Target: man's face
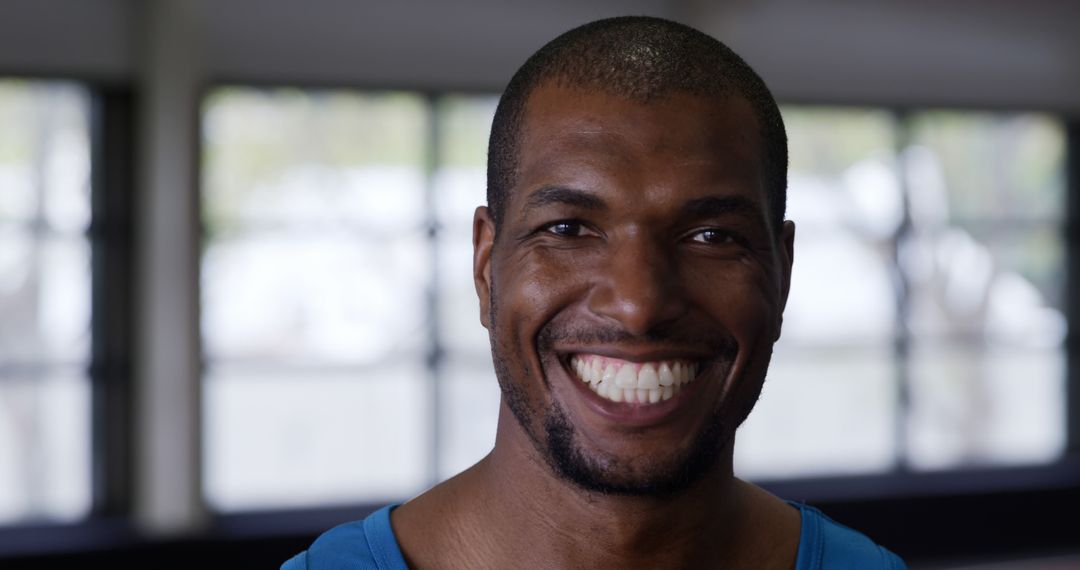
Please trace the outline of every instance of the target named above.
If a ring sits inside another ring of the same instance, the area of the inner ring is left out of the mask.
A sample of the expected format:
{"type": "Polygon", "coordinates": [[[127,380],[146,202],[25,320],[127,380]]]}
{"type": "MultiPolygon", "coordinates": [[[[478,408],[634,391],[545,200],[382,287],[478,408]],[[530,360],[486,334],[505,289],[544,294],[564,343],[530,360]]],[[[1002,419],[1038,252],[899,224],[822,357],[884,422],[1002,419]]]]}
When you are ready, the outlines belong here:
{"type": "Polygon", "coordinates": [[[560,475],[589,490],[625,494],[667,494],[685,488],[715,466],[759,394],[774,342],[778,337],[790,274],[793,225],[771,229],[762,178],[760,133],[750,105],[740,98],[715,98],[676,93],[646,104],[585,90],[542,85],[529,97],[521,137],[517,186],[509,193],[498,234],[486,208],[478,209],[474,224],[475,276],[504,401],[543,458],[560,475]]]}

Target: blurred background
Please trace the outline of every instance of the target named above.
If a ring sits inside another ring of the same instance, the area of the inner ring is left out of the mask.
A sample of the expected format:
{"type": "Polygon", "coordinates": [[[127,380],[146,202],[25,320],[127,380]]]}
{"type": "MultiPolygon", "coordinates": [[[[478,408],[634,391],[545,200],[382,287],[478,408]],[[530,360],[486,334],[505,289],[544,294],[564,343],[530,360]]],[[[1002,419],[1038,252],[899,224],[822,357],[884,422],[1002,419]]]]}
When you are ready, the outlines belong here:
{"type": "Polygon", "coordinates": [[[1080,506],[1080,404],[1076,344],[1068,325],[1079,320],[1075,265],[1080,178],[1080,4],[1065,1],[791,0],[396,1],[322,0],[0,0],[0,566],[202,564],[273,568],[329,527],[413,495],[475,462],[492,447],[499,395],[471,278],[470,214],[484,199],[487,135],[498,94],[523,59],[556,34],[595,18],[635,13],[668,17],[697,27],[732,46],[765,78],[782,107],[790,139],[789,217],[798,224],[793,284],[783,331],[759,406],[738,434],[736,471],[785,498],[812,503],[906,557],[913,567],[1080,568],[1080,526],[1067,522],[1080,506]]]}

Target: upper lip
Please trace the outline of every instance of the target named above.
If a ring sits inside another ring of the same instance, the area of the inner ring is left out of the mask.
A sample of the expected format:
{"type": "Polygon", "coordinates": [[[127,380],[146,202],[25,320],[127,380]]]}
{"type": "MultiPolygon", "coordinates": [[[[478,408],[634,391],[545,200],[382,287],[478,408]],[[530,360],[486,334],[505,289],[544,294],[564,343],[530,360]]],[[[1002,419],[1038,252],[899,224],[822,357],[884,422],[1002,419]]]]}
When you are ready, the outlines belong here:
{"type": "Polygon", "coordinates": [[[654,347],[623,347],[601,346],[592,346],[557,349],[556,352],[567,357],[580,354],[590,354],[637,363],[647,362],[670,361],[680,360],[687,361],[703,361],[716,356],[714,354],[698,350],[654,347]]]}

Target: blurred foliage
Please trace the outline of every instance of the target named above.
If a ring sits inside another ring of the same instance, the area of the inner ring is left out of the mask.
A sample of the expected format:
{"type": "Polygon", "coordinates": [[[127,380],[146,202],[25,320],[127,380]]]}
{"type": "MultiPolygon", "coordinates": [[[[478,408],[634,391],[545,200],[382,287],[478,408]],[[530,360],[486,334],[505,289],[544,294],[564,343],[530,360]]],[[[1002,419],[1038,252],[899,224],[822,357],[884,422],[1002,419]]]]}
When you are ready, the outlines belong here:
{"type": "Polygon", "coordinates": [[[47,189],[34,188],[40,181],[36,177],[49,159],[56,157],[51,146],[61,134],[80,140],[86,137],[88,97],[85,89],[71,82],[46,80],[0,79],[0,169],[4,170],[0,185],[0,220],[15,218],[25,220],[25,216],[32,214],[26,208],[32,209],[47,189]]]}
{"type": "Polygon", "coordinates": [[[987,247],[998,270],[1015,272],[1025,278],[1038,289],[1047,305],[1063,311],[1065,302],[1065,245],[1059,225],[1049,222],[1038,226],[1010,225],[1006,222],[988,222],[979,224],[969,224],[968,228],[975,240],[987,247]]]}
{"type": "MultiPolygon", "coordinates": [[[[226,87],[213,91],[204,104],[202,161],[204,218],[210,236],[224,229],[237,219],[256,192],[279,185],[290,172],[300,166],[337,170],[376,166],[421,166],[424,160],[427,113],[423,98],[417,94],[393,92],[371,93],[343,90],[304,90],[292,88],[265,89],[226,87]]],[[[319,192],[335,192],[337,188],[324,186],[319,192]]]]}
{"type": "Polygon", "coordinates": [[[869,158],[892,153],[895,145],[896,128],[894,116],[887,110],[849,107],[785,106],[781,109],[787,132],[789,145],[790,170],[811,172],[828,177],[839,177],[851,166],[869,158]]]}
{"type": "Polygon", "coordinates": [[[27,81],[17,80],[0,80],[0,125],[5,125],[0,132],[0,164],[20,163],[27,162],[31,156],[30,138],[25,135],[25,122],[30,113],[30,108],[33,103],[32,86],[27,81]]]}
{"type": "Polygon", "coordinates": [[[928,148],[939,161],[947,195],[950,223],[967,231],[979,242],[987,246],[999,270],[1017,272],[1037,287],[1050,306],[1062,308],[1064,300],[1065,256],[1061,226],[1065,199],[1065,134],[1061,123],[1045,115],[1030,113],[1008,114],[936,110],[912,115],[910,144],[928,148]]]}
{"type": "Polygon", "coordinates": [[[1064,209],[1064,173],[1065,135],[1061,123],[1041,114],[998,114],[948,111],[928,111],[913,116],[911,144],[928,147],[941,160],[949,197],[951,218],[962,226],[965,221],[981,218],[1008,219],[1059,219],[1064,209]]]}
{"type": "Polygon", "coordinates": [[[439,145],[441,153],[441,166],[486,168],[488,139],[494,110],[499,98],[493,96],[483,97],[450,95],[440,98],[436,108],[441,138],[439,145]]]}

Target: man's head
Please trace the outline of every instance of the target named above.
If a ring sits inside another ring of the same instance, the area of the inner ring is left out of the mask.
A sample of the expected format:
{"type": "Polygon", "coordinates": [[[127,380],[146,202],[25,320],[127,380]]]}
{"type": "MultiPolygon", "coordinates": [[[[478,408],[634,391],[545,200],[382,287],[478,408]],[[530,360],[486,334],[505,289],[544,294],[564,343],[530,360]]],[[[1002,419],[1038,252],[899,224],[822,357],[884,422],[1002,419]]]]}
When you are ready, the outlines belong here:
{"type": "Polygon", "coordinates": [[[770,221],[778,229],[784,219],[788,160],[786,134],[778,106],[763,81],[739,56],[717,40],[685,25],[651,17],[617,17],[589,23],[564,33],[533,54],[514,75],[501,96],[494,118],[489,143],[487,201],[496,223],[501,221],[507,193],[516,185],[521,131],[527,101],[537,86],[547,83],[603,92],[614,96],[647,103],[674,92],[742,98],[750,104],[760,128],[763,177],[770,210],[770,221]]]}
{"type": "Polygon", "coordinates": [[[474,222],[474,274],[505,406],[499,429],[521,434],[554,473],[592,492],[661,496],[686,488],[729,457],[733,433],[755,403],[780,326],[790,273],[793,225],[783,222],[787,143],[777,108],[764,84],[738,57],[716,41],[682,25],[649,18],[620,18],[590,24],[566,33],[537,52],[513,78],[497,110],[489,152],[489,208],[478,208],[474,222]]]}

